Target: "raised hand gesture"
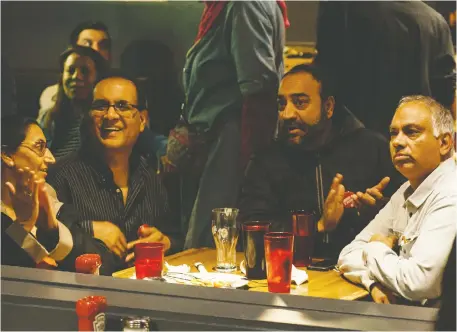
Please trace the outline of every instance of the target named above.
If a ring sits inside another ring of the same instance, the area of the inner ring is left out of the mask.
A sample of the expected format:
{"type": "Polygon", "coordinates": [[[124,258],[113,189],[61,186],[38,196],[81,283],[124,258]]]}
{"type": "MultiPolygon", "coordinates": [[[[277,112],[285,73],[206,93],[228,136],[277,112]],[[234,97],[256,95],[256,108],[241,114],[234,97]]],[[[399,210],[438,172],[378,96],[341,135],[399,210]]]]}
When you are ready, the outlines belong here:
{"type": "Polygon", "coordinates": [[[390,181],[390,177],[384,177],[380,182],[373,187],[366,189],[365,193],[359,192],[351,196],[356,207],[359,211],[365,207],[369,207],[373,208],[376,207],[381,208],[384,201],[383,191],[386,188],[390,181]]]}
{"type": "Polygon", "coordinates": [[[324,207],[323,213],[318,223],[318,231],[330,231],[336,228],[343,215],[344,211],[344,207],[343,202],[345,189],[343,185],[342,186],[343,177],[341,174],[337,174],[333,179],[330,191],[325,202],[324,207]]]}
{"type": "Polygon", "coordinates": [[[16,215],[16,222],[19,222],[24,228],[26,230],[30,232],[36,224],[39,213],[39,192],[44,184],[44,179],[39,179],[36,175],[34,171],[31,171],[27,166],[24,169],[20,168],[15,172],[15,184],[6,181],[5,185],[8,189],[11,198],[12,206],[16,215]]]}

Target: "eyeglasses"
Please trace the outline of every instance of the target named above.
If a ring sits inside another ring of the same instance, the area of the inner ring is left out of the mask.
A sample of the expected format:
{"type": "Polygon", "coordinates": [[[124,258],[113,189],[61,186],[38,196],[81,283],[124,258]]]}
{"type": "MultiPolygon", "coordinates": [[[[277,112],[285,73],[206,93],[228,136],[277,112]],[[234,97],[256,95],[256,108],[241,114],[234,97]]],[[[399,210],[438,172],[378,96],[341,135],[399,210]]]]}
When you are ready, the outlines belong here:
{"type": "Polygon", "coordinates": [[[40,157],[44,157],[48,148],[47,146],[47,142],[43,141],[44,140],[40,140],[30,145],[23,142],[19,145],[29,149],[30,150],[40,157]]]}
{"type": "Polygon", "coordinates": [[[111,104],[104,102],[96,102],[91,105],[90,111],[92,115],[98,117],[103,116],[108,113],[109,107],[113,107],[117,114],[124,117],[128,117],[133,115],[134,111],[138,109],[138,105],[131,104],[127,102],[120,101],[113,104],[111,104]]]}

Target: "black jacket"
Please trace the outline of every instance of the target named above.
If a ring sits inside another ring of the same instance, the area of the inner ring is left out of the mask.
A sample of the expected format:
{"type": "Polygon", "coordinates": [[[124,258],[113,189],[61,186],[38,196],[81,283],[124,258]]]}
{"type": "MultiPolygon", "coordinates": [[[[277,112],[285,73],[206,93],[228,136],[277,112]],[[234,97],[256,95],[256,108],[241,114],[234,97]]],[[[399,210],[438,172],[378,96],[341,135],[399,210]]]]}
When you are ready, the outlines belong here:
{"type": "MultiPolygon", "coordinates": [[[[93,253],[101,255],[102,265],[100,269],[100,274],[105,275],[110,275],[117,270],[117,259],[100,240],[94,239],[81,230],[76,221],[79,219],[71,206],[63,204],[58,213],[58,219],[69,228],[72,235],[73,243],[73,248],[63,261],[58,262],[58,270],[75,272],[75,261],[78,256],[87,253],[93,253]]],[[[10,237],[5,231],[13,222],[8,216],[2,213],[1,219],[2,233],[1,237],[2,261],[2,265],[8,265],[26,267],[35,267],[36,265],[33,259],[14,241],[10,237]]],[[[37,231],[37,239],[48,251],[52,250],[58,242],[46,238],[44,233],[42,237],[37,231]],[[54,242],[52,246],[51,242],[54,242]]]]}
{"type": "MultiPolygon", "coordinates": [[[[277,141],[270,149],[253,156],[247,169],[239,204],[241,221],[252,220],[266,220],[274,222],[274,230],[290,230],[291,226],[290,210],[300,210],[315,211],[319,217],[333,178],[338,172],[344,176],[343,184],[346,191],[363,191],[375,185],[385,176],[391,176],[391,181],[383,194],[390,196],[399,187],[402,180],[392,165],[386,140],[381,135],[367,129],[345,108],[334,111],[340,113],[339,124],[334,122],[333,128],[336,133],[333,140],[317,152],[306,152],[296,147],[288,147],[277,141]]],[[[355,209],[346,209],[342,219],[336,230],[330,234],[331,245],[322,245],[322,234],[317,235],[315,256],[337,256],[342,248],[351,241],[372,218],[374,214],[358,216],[355,209]]]]}
{"type": "Polygon", "coordinates": [[[400,99],[404,96],[419,94],[432,97],[447,107],[451,105],[453,101],[456,81],[455,72],[454,51],[449,26],[441,15],[422,1],[327,1],[319,3],[319,12],[317,32],[317,45],[318,55],[316,61],[327,68],[337,79],[337,100],[345,105],[369,128],[382,133],[388,137],[388,127],[400,99]]]}

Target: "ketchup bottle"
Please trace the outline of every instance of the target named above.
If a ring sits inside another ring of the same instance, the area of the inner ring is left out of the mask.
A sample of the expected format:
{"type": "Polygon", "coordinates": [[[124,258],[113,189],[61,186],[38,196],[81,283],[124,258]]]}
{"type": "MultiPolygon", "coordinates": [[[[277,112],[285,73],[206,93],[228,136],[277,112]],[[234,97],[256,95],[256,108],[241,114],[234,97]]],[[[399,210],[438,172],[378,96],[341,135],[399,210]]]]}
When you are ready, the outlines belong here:
{"type": "Polygon", "coordinates": [[[76,312],[78,316],[78,331],[105,331],[106,320],[105,313],[107,306],[107,302],[105,297],[101,296],[88,296],[78,300],[76,304],[76,312]]]}
{"type": "Polygon", "coordinates": [[[75,269],[77,273],[92,274],[99,275],[99,269],[101,265],[102,264],[100,255],[96,254],[85,254],[78,256],[75,261],[75,269]]]}

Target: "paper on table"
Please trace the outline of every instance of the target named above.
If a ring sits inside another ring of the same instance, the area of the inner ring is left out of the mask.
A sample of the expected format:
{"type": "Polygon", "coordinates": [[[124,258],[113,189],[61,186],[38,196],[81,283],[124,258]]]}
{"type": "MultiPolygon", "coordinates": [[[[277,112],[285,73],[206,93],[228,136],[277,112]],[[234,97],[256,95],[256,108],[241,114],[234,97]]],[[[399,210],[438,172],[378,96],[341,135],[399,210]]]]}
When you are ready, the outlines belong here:
{"type": "MultiPolygon", "coordinates": [[[[174,266],[169,264],[166,262],[164,262],[166,269],[167,267],[168,272],[183,273],[189,273],[190,271],[190,266],[183,264],[178,266],[174,266]]],[[[136,279],[136,274],[134,274],[134,275],[129,278],[131,279],[136,279]]]]}
{"type": "Polygon", "coordinates": [[[186,264],[184,264],[176,266],[171,265],[166,262],[165,261],[165,265],[169,273],[170,272],[188,273],[190,272],[190,266],[186,264]]]}
{"type": "MultiPolygon", "coordinates": [[[[292,267],[292,276],[291,276],[293,283],[294,281],[296,285],[300,285],[305,282],[308,281],[308,275],[306,271],[297,269],[293,264],[292,267]]],[[[240,269],[243,274],[246,274],[245,263],[244,259],[240,264],[240,269]]]]}

